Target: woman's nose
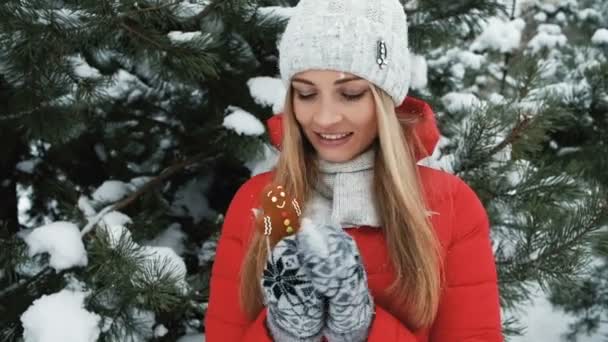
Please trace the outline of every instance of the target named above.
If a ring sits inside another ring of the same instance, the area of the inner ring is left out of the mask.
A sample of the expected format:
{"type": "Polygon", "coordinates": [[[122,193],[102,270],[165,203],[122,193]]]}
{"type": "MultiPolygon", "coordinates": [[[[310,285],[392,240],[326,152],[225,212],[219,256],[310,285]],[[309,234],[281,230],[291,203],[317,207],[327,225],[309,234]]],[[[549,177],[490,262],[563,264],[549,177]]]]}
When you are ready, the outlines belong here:
{"type": "Polygon", "coordinates": [[[315,125],[321,128],[326,128],[336,124],[341,121],[342,117],[337,108],[327,104],[322,104],[319,108],[317,112],[314,114],[313,119],[315,125]]]}

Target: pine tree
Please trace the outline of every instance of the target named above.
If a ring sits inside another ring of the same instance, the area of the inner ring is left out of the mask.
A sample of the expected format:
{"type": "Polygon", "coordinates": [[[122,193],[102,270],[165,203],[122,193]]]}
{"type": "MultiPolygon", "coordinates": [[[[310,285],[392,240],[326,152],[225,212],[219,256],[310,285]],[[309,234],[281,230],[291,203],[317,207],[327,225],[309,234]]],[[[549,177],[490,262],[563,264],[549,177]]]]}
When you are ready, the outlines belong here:
{"type": "Polygon", "coordinates": [[[519,334],[524,328],[516,322],[519,314],[516,310],[535,296],[534,286],[545,290],[570,288],[588,276],[592,245],[607,222],[606,191],[608,184],[600,167],[606,160],[605,127],[606,71],[606,44],[593,43],[592,35],[603,25],[597,20],[607,7],[600,2],[579,3],[572,1],[505,1],[505,12],[487,20],[482,34],[469,36],[456,40],[429,53],[429,88],[425,89],[427,98],[441,97],[434,105],[441,110],[441,126],[446,138],[436,163],[461,176],[476,189],[490,213],[499,274],[502,305],[505,310],[505,332],[519,334]],[[574,135],[573,145],[580,149],[580,154],[564,158],[568,150],[559,145],[574,135]],[[593,25],[581,25],[580,18],[592,19],[593,25]]]}
{"type": "Polygon", "coordinates": [[[151,339],[173,341],[183,333],[201,331],[211,266],[209,254],[222,222],[222,215],[237,187],[251,175],[243,163],[260,154],[264,132],[246,135],[223,127],[227,114],[266,111],[249,96],[247,81],[257,75],[272,74],[275,69],[275,38],[285,19],[270,18],[257,10],[258,4],[237,0],[199,1],[147,0],[96,1],[11,0],[0,3],[0,131],[3,139],[0,168],[0,318],[0,341],[15,341],[23,334],[22,314],[44,295],[55,295],[65,287],[76,293],[87,293],[83,307],[99,316],[100,340],[119,341],[151,339]],[[88,259],[86,266],[60,267],[53,263],[53,252],[29,255],[33,246],[22,237],[45,232],[80,231],[88,259]]]}
{"type": "MultiPolygon", "coordinates": [[[[3,138],[0,159],[0,340],[17,340],[23,333],[22,315],[34,306],[33,300],[65,290],[84,294],[84,308],[99,316],[100,341],[146,340],[171,341],[186,333],[201,331],[214,247],[222,221],[222,215],[238,186],[250,176],[271,166],[276,152],[269,148],[261,121],[280,110],[284,90],[277,78],[277,40],[296,1],[262,0],[217,0],[207,1],[139,0],[93,1],[9,0],[0,5],[0,132],[3,138]],[[58,267],[49,253],[29,254],[33,245],[27,237],[58,227],[50,222],[59,222],[59,228],[80,233],[88,260],[86,266],[58,267]]],[[[490,214],[498,268],[506,334],[520,333],[516,309],[530,299],[532,285],[551,286],[571,285],[584,276],[592,241],[606,220],[606,190],[576,164],[555,157],[552,146],[563,144],[559,137],[580,127],[586,128],[585,155],[592,156],[603,136],[574,114],[605,115],[605,60],[586,70],[595,101],[566,102],[547,88],[561,80],[578,80],[577,61],[590,61],[598,52],[573,53],[556,56],[548,41],[560,42],[560,33],[555,27],[530,25],[532,9],[548,7],[482,0],[424,0],[403,2],[408,16],[414,75],[410,94],[432,103],[443,135],[438,150],[424,162],[458,175],[474,187],[490,214]],[[568,69],[560,70],[554,63],[569,60],[568,69]]],[[[589,26],[578,34],[581,40],[589,40],[589,26]]]]}
{"type": "MultiPolygon", "coordinates": [[[[604,14],[608,12],[608,6],[605,2],[588,0],[576,2],[561,2],[553,6],[542,6],[536,5],[531,8],[531,21],[537,21],[541,25],[557,25],[563,28],[563,35],[569,42],[550,52],[546,58],[551,59],[561,69],[547,79],[554,99],[568,115],[562,128],[552,134],[552,140],[545,148],[546,154],[558,163],[558,167],[582,178],[590,179],[604,188],[608,188],[608,176],[605,170],[608,165],[608,97],[608,20],[604,14]]],[[[584,334],[595,334],[599,340],[599,332],[605,332],[607,327],[606,320],[608,316],[608,294],[605,289],[608,278],[608,235],[605,228],[596,235],[591,247],[590,264],[584,271],[582,279],[573,283],[555,283],[550,286],[550,300],[558,307],[577,318],[570,326],[565,338],[570,341],[575,341],[584,334]]]]}

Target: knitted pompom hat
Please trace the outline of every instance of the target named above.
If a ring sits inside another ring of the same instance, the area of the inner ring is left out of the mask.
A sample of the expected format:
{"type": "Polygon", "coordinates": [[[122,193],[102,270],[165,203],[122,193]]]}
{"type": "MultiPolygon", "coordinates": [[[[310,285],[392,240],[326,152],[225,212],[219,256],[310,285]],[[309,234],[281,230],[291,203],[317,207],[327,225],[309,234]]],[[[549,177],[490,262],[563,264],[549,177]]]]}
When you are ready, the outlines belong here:
{"type": "Polygon", "coordinates": [[[281,38],[279,45],[279,64],[282,81],[288,86],[294,74],[311,69],[332,70],[351,73],[370,81],[384,90],[391,96],[396,106],[402,103],[408,92],[411,74],[409,60],[406,16],[403,7],[398,0],[301,0],[296,7],[281,38]]]}

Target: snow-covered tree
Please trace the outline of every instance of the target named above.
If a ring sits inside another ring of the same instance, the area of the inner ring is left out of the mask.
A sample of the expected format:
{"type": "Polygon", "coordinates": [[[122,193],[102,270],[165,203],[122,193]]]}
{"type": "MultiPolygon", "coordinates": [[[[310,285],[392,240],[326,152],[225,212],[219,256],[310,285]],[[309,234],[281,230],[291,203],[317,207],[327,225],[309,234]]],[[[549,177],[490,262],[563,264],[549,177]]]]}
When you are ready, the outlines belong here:
{"type": "MultiPolygon", "coordinates": [[[[547,156],[557,162],[560,168],[583,179],[590,179],[607,189],[608,185],[608,174],[605,170],[608,166],[608,53],[608,2],[587,0],[583,1],[560,1],[548,4],[532,3],[527,11],[526,20],[539,28],[531,43],[545,41],[549,48],[538,52],[547,63],[547,71],[543,74],[544,89],[566,115],[559,130],[550,135],[552,139],[545,149],[547,156]]],[[[603,333],[605,341],[608,328],[608,295],[606,286],[608,279],[608,230],[604,229],[594,236],[589,267],[583,271],[584,277],[573,283],[556,283],[550,285],[551,301],[570,315],[578,317],[569,324],[569,330],[565,335],[569,341],[576,341],[589,334],[597,341],[603,333]]]]}
{"type": "MultiPolygon", "coordinates": [[[[426,53],[429,72],[429,86],[421,92],[443,110],[440,118],[442,131],[446,137],[443,147],[438,154],[439,165],[460,175],[473,185],[484,200],[491,215],[506,323],[520,316],[522,306],[539,293],[534,288],[566,289],[586,278],[605,283],[606,276],[588,278],[591,241],[597,239],[606,223],[606,190],[608,183],[603,167],[608,161],[606,130],[608,117],[607,66],[605,34],[607,4],[601,1],[504,1],[506,11],[481,23],[482,33],[478,35],[463,34],[463,38],[426,53]]],[[[575,313],[584,316],[583,309],[575,313]]]]}
{"type": "Polygon", "coordinates": [[[23,335],[27,341],[67,341],[66,333],[77,341],[175,340],[186,333],[201,333],[213,251],[224,212],[234,192],[258,166],[256,159],[263,154],[264,127],[251,112],[266,113],[249,95],[248,81],[259,75],[272,75],[276,67],[275,38],[284,21],[256,10],[259,5],[249,1],[194,1],[154,0],[88,1],[8,0],[0,4],[0,198],[0,341],[15,341],[23,335]],[[74,332],[74,325],[83,330],[80,335],[74,332]]]}

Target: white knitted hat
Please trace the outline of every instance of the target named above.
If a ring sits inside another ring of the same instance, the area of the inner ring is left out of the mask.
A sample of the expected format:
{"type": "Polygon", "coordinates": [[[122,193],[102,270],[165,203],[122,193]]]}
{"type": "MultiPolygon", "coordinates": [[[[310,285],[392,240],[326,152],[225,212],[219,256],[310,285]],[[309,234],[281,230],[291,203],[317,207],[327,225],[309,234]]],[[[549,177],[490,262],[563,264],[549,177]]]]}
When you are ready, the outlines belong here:
{"type": "Polygon", "coordinates": [[[289,21],[279,43],[279,65],[282,80],[287,87],[294,74],[311,69],[332,70],[346,72],[362,77],[383,89],[392,97],[396,107],[402,103],[408,92],[411,74],[409,58],[406,16],[403,7],[398,0],[301,0],[296,7],[293,15],[289,21]]]}

